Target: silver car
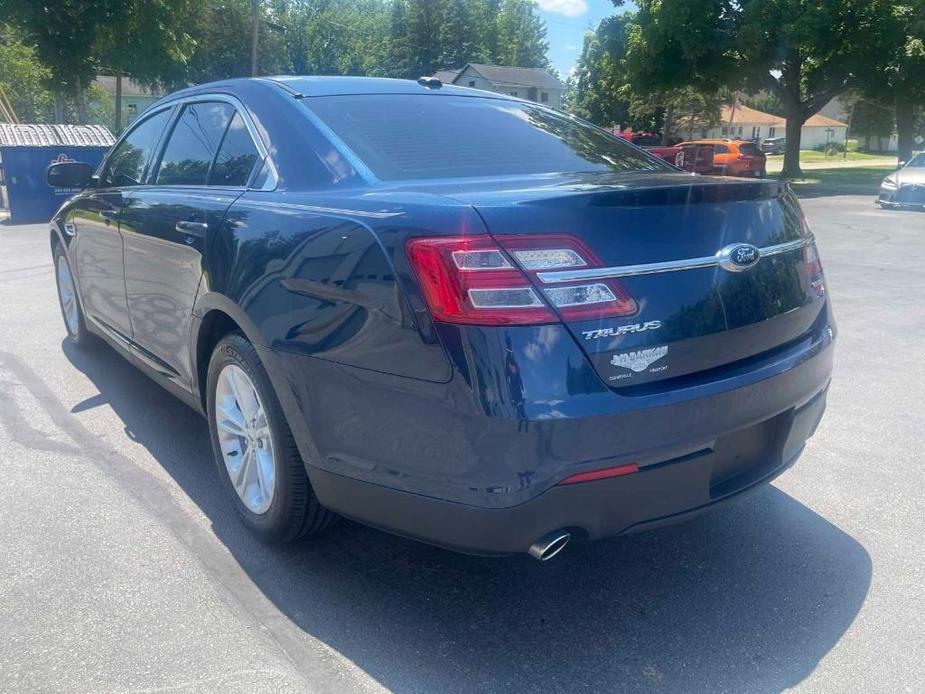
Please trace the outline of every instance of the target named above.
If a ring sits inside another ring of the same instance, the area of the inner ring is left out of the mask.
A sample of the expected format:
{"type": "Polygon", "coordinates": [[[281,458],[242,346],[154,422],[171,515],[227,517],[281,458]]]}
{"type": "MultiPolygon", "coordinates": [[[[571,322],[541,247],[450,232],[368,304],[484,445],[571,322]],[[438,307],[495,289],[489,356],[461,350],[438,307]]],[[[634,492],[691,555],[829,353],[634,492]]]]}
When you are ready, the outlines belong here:
{"type": "Polygon", "coordinates": [[[925,153],[919,153],[897,170],[885,177],[881,184],[877,202],[882,207],[911,207],[925,209],[925,153]]]}

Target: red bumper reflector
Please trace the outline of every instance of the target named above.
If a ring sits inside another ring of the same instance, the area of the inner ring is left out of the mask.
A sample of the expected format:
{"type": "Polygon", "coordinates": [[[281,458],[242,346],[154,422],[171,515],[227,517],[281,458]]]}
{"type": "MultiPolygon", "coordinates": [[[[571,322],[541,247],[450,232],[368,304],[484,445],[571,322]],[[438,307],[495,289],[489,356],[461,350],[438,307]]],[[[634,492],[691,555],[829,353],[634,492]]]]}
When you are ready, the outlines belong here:
{"type": "Polygon", "coordinates": [[[626,465],[581,473],[579,473],[568,477],[560,481],[558,485],[572,484],[626,475],[638,472],[640,468],[635,464],[628,464],[626,465]]]}

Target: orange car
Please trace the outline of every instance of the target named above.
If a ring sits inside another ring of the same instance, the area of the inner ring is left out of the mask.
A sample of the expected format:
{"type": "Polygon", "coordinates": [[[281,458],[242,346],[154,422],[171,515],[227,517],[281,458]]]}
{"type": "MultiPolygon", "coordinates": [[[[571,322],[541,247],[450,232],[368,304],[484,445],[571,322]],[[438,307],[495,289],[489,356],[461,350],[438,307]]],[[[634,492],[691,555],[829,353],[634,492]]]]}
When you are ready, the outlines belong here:
{"type": "Polygon", "coordinates": [[[757,144],[748,141],[725,139],[704,139],[679,143],[682,153],[678,156],[677,165],[682,169],[696,173],[736,176],[745,176],[764,177],[766,173],[766,157],[757,144]]]}

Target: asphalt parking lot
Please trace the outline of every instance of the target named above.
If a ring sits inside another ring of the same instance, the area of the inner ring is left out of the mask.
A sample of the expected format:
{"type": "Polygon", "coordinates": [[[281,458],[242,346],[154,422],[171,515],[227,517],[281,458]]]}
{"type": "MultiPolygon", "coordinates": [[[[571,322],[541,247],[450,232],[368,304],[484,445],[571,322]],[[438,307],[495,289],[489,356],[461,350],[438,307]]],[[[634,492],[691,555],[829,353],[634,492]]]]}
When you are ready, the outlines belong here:
{"type": "Polygon", "coordinates": [[[878,210],[867,196],[805,198],[804,205],[820,245],[840,332],[828,413],[801,461],[772,485],[688,524],[569,549],[546,565],[524,556],[488,560],[457,555],[344,522],[327,537],[283,548],[264,548],[242,530],[218,482],[204,422],[104,346],[84,352],[65,344],[45,226],[0,226],[0,691],[97,691],[570,691],[773,692],[920,691],[925,678],[925,241],[925,214],[878,210]]]}

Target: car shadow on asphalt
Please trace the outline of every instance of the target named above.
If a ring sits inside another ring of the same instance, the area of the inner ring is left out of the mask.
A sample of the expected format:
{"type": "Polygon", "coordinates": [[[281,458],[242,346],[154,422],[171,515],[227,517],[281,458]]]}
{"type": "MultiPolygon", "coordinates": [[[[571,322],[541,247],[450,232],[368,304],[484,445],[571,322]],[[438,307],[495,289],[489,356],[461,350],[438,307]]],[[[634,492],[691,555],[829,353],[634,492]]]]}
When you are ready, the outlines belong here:
{"type": "Polygon", "coordinates": [[[265,596],[300,629],[343,655],[387,688],[398,691],[696,691],[775,692],[795,685],[808,676],[846,631],[861,608],[870,585],[872,568],[869,555],[855,539],[772,485],[683,525],[584,545],[574,544],[545,565],[525,556],[481,559],[452,553],[344,521],[324,536],[282,547],[267,547],[254,540],[238,521],[217,476],[205,422],[105,346],[85,351],[64,343],[66,358],[96,384],[100,394],[74,406],[73,412],[108,404],[124,422],[126,436],[144,446],[211,522],[215,534],[265,596]]]}

